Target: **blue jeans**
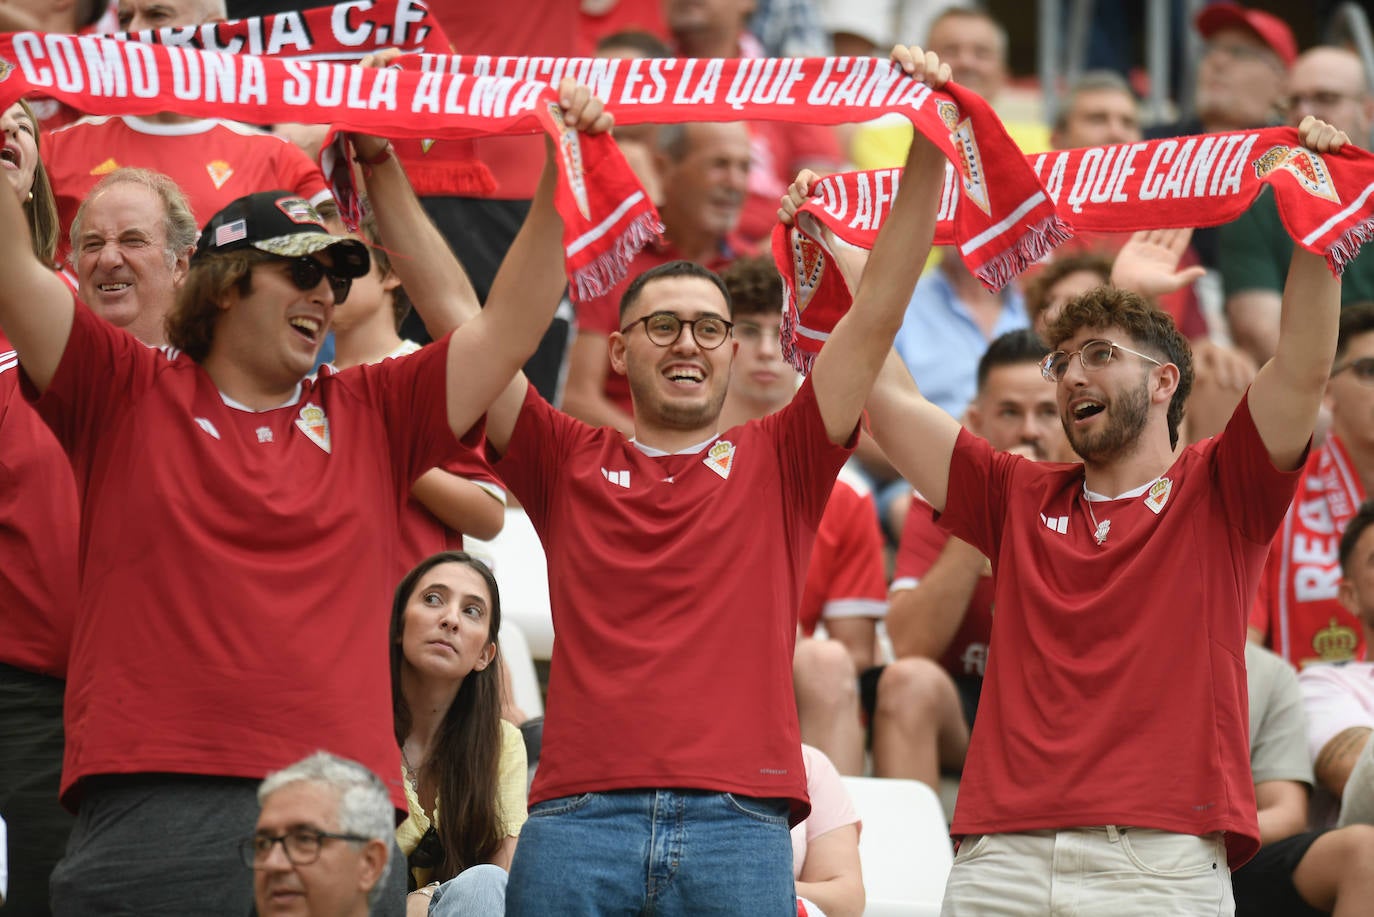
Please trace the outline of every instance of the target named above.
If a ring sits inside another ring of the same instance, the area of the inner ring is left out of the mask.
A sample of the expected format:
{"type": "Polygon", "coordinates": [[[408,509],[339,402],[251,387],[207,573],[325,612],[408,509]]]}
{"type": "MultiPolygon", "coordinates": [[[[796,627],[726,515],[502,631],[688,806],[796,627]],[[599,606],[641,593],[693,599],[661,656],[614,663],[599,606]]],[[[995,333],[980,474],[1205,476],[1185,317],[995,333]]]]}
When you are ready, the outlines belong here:
{"type": "Polygon", "coordinates": [[[664,789],[592,793],[543,801],[531,808],[516,849],[507,892],[507,916],[558,914],[562,917],[610,917],[614,915],[652,915],[658,917],[697,915],[750,915],[754,917],[796,917],[796,904],[786,800],[748,798],[718,792],[664,789]]]}
{"type": "Polygon", "coordinates": [[[500,917],[504,912],[505,895],[508,877],[506,871],[497,865],[479,864],[466,869],[453,878],[441,884],[434,892],[428,910],[429,917],[500,917]]]}

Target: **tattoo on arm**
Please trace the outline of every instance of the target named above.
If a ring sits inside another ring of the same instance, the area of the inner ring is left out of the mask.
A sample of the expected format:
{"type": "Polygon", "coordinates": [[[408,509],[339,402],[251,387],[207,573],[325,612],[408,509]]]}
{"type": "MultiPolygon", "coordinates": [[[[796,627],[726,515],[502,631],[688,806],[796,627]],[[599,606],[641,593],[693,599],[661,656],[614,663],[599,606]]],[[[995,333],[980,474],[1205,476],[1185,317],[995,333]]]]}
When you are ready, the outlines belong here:
{"type": "Polygon", "coordinates": [[[1374,730],[1369,727],[1350,727],[1339,733],[1325,744],[1314,763],[1314,772],[1319,782],[1338,796],[1342,795],[1346,783],[1360,755],[1374,730]]]}

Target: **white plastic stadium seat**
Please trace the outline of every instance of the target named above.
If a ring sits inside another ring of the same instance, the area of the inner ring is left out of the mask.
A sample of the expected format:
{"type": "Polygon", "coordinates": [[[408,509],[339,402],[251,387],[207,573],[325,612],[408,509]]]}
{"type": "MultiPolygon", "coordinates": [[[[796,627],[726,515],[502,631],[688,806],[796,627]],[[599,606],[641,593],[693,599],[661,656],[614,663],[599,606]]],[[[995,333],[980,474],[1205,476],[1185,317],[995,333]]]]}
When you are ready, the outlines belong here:
{"type": "Polygon", "coordinates": [[[523,509],[507,508],[504,528],[493,540],[487,542],[465,536],[465,549],[491,566],[500,587],[503,621],[518,624],[527,642],[533,659],[547,660],[551,658],[554,639],[548,588],[547,560],[537,534],[523,509]]]}
{"type": "Polygon", "coordinates": [[[863,823],[860,838],[860,851],[867,901],[864,917],[938,917],[947,877],[954,857],[940,800],[928,786],[913,780],[843,776],[842,780],[863,823]]]}
{"type": "Polygon", "coordinates": [[[504,613],[499,638],[503,662],[510,674],[514,703],[530,718],[542,716],[544,712],[539,682],[527,641],[520,626],[516,623],[505,619],[504,613]]]}

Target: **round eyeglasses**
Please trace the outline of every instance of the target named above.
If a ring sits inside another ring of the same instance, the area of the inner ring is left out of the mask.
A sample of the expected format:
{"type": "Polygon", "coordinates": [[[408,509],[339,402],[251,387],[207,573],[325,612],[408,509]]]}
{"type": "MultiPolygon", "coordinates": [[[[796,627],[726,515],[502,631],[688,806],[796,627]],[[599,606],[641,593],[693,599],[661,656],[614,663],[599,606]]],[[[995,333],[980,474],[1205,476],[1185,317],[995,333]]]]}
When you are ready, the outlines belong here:
{"type": "Polygon", "coordinates": [[[308,865],[317,861],[325,840],[339,840],[362,843],[372,840],[365,836],[299,829],[277,836],[258,834],[244,840],[239,845],[240,855],[245,866],[256,869],[263,869],[274,845],[280,843],[289,862],[296,866],[308,865]]]}
{"type": "Polygon", "coordinates": [[[702,350],[715,350],[730,336],[733,323],[717,316],[707,316],[691,320],[683,319],[671,312],[656,312],[628,324],[619,332],[623,335],[628,334],[637,325],[642,324],[650,341],[660,347],[672,347],[679,339],[685,326],[690,327],[693,339],[702,350]]]}
{"type": "Polygon", "coordinates": [[[1065,375],[1073,357],[1078,356],[1085,372],[1097,371],[1107,366],[1111,361],[1115,351],[1120,350],[1160,366],[1165,365],[1154,358],[1119,344],[1105,340],[1093,340],[1085,343],[1081,349],[1073,352],[1055,351],[1047,355],[1041,362],[1041,374],[1047,381],[1056,383],[1065,375]]]}

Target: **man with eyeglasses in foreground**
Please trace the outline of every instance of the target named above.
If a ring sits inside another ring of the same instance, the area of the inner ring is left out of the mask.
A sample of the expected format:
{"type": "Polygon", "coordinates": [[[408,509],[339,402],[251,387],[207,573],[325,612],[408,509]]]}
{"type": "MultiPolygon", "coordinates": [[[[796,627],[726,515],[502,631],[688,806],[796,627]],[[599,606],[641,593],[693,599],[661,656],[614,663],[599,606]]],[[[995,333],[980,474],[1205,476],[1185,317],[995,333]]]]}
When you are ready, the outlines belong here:
{"type": "MultiPolygon", "coordinates": [[[[94,316],[31,252],[19,204],[0,194],[0,259],[7,277],[0,289],[0,325],[18,353],[25,392],[70,457],[81,502],[81,578],[67,687],[62,802],[78,814],[71,842],[49,881],[55,914],[184,914],[189,899],[196,913],[242,917],[251,901],[226,836],[246,834],[255,814],[254,785],[265,773],[324,747],[387,776],[397,810],[405,811],[382,628],[394,577],[399,507],[417,477],[481,435],[481,415],[533,351],[564,287],[562,222],[552,202],[557,165],[550,150],[538,195],[482,310],[453,333],[414,354],[333,374],[309,376],[338,304],[371,263],[362,241],[330,234],[309,202],[287,190],[241,197],[212,217],[201,236],[167,328],[172,351],[153,350],[94,316]]],[[[397,259],[425,265],[441,243],[382,138],[354,136],[356,154],[395,179],[372,200],[397,259]]],[[[566,79],[558,90],[565,129],[603,132],[612,121],[587,88],[566,79]]],[[[439,311],[472,289],[446,278],[441,287],[424,273],[406,282],[418,308],[439,311]]],[[[398,871],[378,913],[404,913],[404,875],[398,871]]]]}
{"type": "Polygon", "coordinates": [[[1369,493],[1374,493],[1374,303],[1358,303],[1342,309],[1334,364],[1326,390],[1325,404],[1330,414],[1330,428],[1323,443],[1311,451],[1303,468],[1296,495],[1271,546],[1249,622],[1251,639],[1269,648],[1298,670],[1313,664],[1366,659],[1367,648],[1358,616],[1340,600],[1341,566],[1339,549],[1343,532],[1369,493]]]}
{"type": "Polygon", "coordinates": [[[253,835],[239,844],[244,864],[253,870],[254,898],[258,917],[368,917],[383,887],[383,880],[391,868],[390,855],[394,840],[394,811],[386,785],[375,775],[357,762],[320,752],[265,777],[257,792],[261,809],[253,835]]]}
{"type": "MultiPolygon", "coordinates": [[[[864,401],[895,334],[931,240],[945,166],[945,156],[922,137],[912,144],[904,179],[851,310],[833,331],[792,403],[765,419],[722,430],[720,417],[735,352],[728,293],[717,275],[691,262],[671,262],[637,276],[620,303],[619,329],[609,335],[609,362],[630,380],[635,436],[582,423],[550,407],[520,376],[487,412],[487,439],[499,474],[524,505],[548,555],[550,598],[556,634],[541,759],[507,888],[507,915],[562,914],[654,913],[663,917],[712,913],[781,917],[797,914],[789,827],[809,811],[791,675],[799,601],[817,526],[839,469],[852,450],[864,401]]],[[[892,54],[909,75],[939,88],[949,70],[933,55],[899,46],[892,54]]]]}
{"type": "MultiPolygon", "coordinates": [[[[947,886],[943,914],[1044,914],[1071,899],[1082,913],[1214,915],[1234,912],[1228,867],[1248,860],[1260,846],[1246,735],[1245,621],[1267,547],[1291,497],[1315,424],[1336,341],[1340,286],[1321,257],[1295,248],[1285,293],[1282,333],[1276,355],[1259,372],[1224,432],[1173,455],[1192,372],[1188,344],[1166,315],[1129,291],[1102,287],[1071,300],[1047,331],[1046,375],[1054,384],[1062,424],[1083,465],[1040,463],[995,451],[924,399],[894,354],[868,403],[875,439],[932,506],[943,528],[981,550],[994,564],[995,607],[985,681],[951,828],[962,841],[947,886]]],[[[1312,118],[1298,132],[1316,153],[1336,152],[1349,138],[1312,118]]]]}

